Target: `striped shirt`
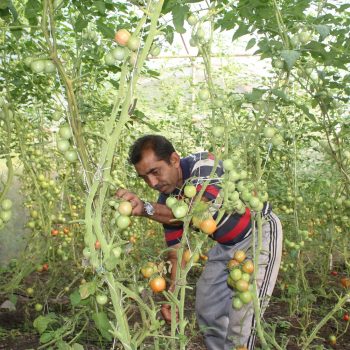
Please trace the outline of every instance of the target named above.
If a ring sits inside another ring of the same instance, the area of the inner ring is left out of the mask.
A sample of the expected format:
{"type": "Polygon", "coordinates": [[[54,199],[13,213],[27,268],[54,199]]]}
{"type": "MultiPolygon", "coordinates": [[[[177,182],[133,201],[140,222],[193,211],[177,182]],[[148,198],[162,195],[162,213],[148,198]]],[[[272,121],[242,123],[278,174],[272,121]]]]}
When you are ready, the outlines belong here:
{"type": "MultiPolygon", "coordinates": [[[[203,196],[207,198],[210,202],[214,202],[221,188],[220,181],[224,173],[222,163],[220,160],[213,176],[209,177],[213,169],[215,159],[212,153],[205,152],[193,154],[181,159],[180,162],[184,183],[188,180],[196,186],[197,192],[201,191],[202,184],[210,179],[209,183],[206,188],[203,196]]],[[[230,214],[225,214],[218,224],[218,228],[210,237],[220,243],[226,245],[233,245],[244,239],[251,230],[251,215],[250,211],[247,207],[245,213],[242,215],[235,212],[230,214]]],[[[183,225],[182,223],[177,226],[163,224],[165,235],[165,239],[168,246],[174,245],[180,242],[183,234],[183,225]]],[[[177,189],[170,194],[159,194],[158,203],[165,204],[167,198],[171,195],[179,198],[183,198],[183,192],[179,189],[177,189]]],[[[271,212],[271,208],[269,204],[265,202],[262,215],[266,215],[271,212]]],[[[213,216],[215,219],[219,213],[216,212],[213,216]]]]}

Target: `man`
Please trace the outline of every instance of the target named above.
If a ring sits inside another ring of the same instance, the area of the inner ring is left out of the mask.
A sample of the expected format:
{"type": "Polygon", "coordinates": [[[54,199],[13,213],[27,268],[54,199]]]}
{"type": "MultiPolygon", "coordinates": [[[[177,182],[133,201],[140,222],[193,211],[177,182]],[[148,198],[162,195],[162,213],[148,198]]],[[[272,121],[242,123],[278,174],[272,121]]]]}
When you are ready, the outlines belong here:
{"type": "MultiPolygon", "coordinates": [[[[252,233],[251,214],[248,208],[243,214],[232,213],[223,217],[218,224],[218,228],[211,237],[218,242],[208,253],[208,260],[201,276],[197,283],[196,296],[196,312],[198,323],[204,333],[204,337],[208,350],[231,350],[236,346],[245,346],[249,349],[254,349],[255,335],[254,329],[255,321],[252,303],[245,305],[239,310],[232,308],[232,297],[234,292],[227,284],[228,271],[227,264],[237,250],[244,250],[248,256],[252,254],[252,233]]],[[[133,209],[132,214],[136,216],[144,216],[163,224],[165,231],[165,238],[168,245],[174,249],[170,250],[168,257],[172,264],[171,279],[172,283],[170,290],[174,287],[176,273],[177,251],[180,245],[183,230],[180,222],[175,223],[172,211],[164,204],[169,195],[182,196],[181,189],[184,183],[194,179],[198,191],[213,169],[215,159],[210,153],[204,152],[191,155],[181,159],[170,142],[164,137],[157,135],[146,135],[135,141],[130,150],[129,160],[134,166],[139,176],[152,188],[160,192],[157,203],[150,203],[142,201],[137,195],[125,189],[117,190],[117,196],[131,202],[133,209]]],[[[257,275],[257,285],[262,311],[266,308],[269,296],[271,296],[276,280],[281,259],[282,243],[282,228],[279,220],[271,211],[269,204],[265,203],[262,213],[264,219],[262,236],[262,247],[259,259],[259,269],[257,275]]],[[[217,181],[211,181],[204,191],[203,200],[212,202],[218,195],[220,187],[217,181]]],[[[171,321],[169,305],[163,305],[161,310],[165,321],[171,321]]],[[[215,178],[220,179],[224,173],[221,161],[215,170],[215,178]]]]}

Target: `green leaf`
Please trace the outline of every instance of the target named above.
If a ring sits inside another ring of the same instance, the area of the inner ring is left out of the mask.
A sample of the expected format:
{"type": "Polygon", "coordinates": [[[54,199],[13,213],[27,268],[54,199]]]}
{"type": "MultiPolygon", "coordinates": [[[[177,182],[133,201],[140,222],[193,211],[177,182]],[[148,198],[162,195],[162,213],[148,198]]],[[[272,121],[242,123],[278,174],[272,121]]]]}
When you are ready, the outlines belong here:
{"type": "Polygon", "coordinates": [[[57,348],[57,350],[70,350],[72,349],[68,343],[64,341],[57,341],[59,342],[55,342],[57,343],[55,344],[57,348]]]}
{"type": "Polygon", "coordinates": [[[100,332],[102,336],[106,339],[110,341],[112,340],[112,335],[109,331],[111,330],[111,326],[108,319],[107,315],[103,312],[97,312],[92,315],[92,319],[93,319],[97,328],[100,332]]]}
{"type": "Polygon", "coordinates": [[[4,10],[5,9],[9,7],[9,0],[0,0],[0,9],[4,10]]]}
{"type": "Polygon", "coordinates": [[[41,335],[40,339],[40,343],[44,344],[47,343],[52,340],[55,336],[55,332],[53,331],[48,331],[50,332],[46,332],[41,335]]]}
{"type": "Polygon", "coordinates": [[[272,89],[271,92],[276,96],[280,98],[285,101],[289,101],[289,97],[286,95],[284,91],[277,89],[272,89]]]}
{"type": "Polygon", "coordinates": [[[110,271],[114,270],[118,263],[119,259],[117,258],[112,254],[109,258],[104,261],[104,263],[106,270],[110,271]]]}
{"type": "Polygon", "coordinates": [[[81,299],[81,298],[80,294],[78,290],[75,290],[74,292],[70,294],[69,299],[70,297],[70,301],[72,305],[72,306],[76,306],[80,303],[81,299]]]}
{"type": "Polygon", "coordinates": [[[39,0],[28,0],[27,4],[26,2],[25,12],[25,16],[28,20],[31,25],[37,25],[38,23],[39,14],[41,15],[42,8],[39,0]]]}
{"type": "Polygon", "coordinates": [[[104,23],[104,18],[103,20],[102,18],[97,21],[97,28],[100,33],[106,38],[109,39],[113,39],[115,34],[115,28],[112,26],[108,25],[104,23]]]}
{"type": "Polygon", "coordinates": [[[320,35],[320,39],[323,40],[330,34],[330,26],[326,25],[315,25],[316,32],[317,31],[320,35]]]}
{"type": "Polygon", "coordinates": [[[265,92],[265,90],[254,88],[253,89],[251,93],[247,93],[245,94],[245,98],[250,102],[255,102],[261,99],[261,98],[265,92]]]}
{"type": "Polygon", "coordinates": [[[44,316],[41,315],[36,318],[33,322],[33,325],[36,330],[41,334],[45,332],[49,324],[51,324],[57,321],[57,317],[56,316],[54,313],[50,313],[44,316]]]}
{"type": "Polygon", "coordinates": [[[75,32],[82,32],[84,28],[85,29],[88,25],[89,21],[83,19],[81,15],[80,14],[75,22],[75,24],[74,26],[75,32]]]}
{"type": "Polygon", "coordinates": [[[174,26],[177,32],[181,34],[185,33],[186,31],[183,26],[186,15],[189,11],[189,7],[185,5],[186,6],[180,5],[176,5],[172,10],[173,20],[174,26]]]}
{"type": "Polygon", "coordinates": [[[174,39],[174,28],[170,26],[166,26],[164,30],[165,39],[166,39],[169,44],[172,44],[174,39]]]}
{"type": "Polygon", "coordinates": [[[285,61],[289,70],[291,69],[300,56],[300,51],[294,50],[282,50],[281,52],[281,56],[285,61]]]}
{"type": "Polygon", "coordinates": [[[232,41],[236,40],[236,39],[249,33],[249,28],[250,26],[243,23],[242,22],[239,26],[239,27],[234,34],[232,38],[232,41]]]}
{"type": "Polygon", "coordinates": [[[106,8],[104,1],[94,1],[94,5],[97,9],[99,13],[100,11],[100,14],[105,14],[106,8]]]}
{"type": "Polygon", "coordinates": [[[251,38],[247,44],[246,49],[247,50],[248,50],[253,47],[254,47],[255,43],[256,45],[256,40],[257,39],[253,38],[252,39],[251,38]]]}
{"type": "Polygon", "coordinates": [[[84,350],[84,348],[81,344],[77,343],[74,343],[71,347],[72,350],[84,350]]]}
{"type": "Polygon", "coordinates": [[[95,282],[87,282],[81,285],[80,285],[79,289],[80,297],[83,299],[85,299],[89,297],[89,296],[94,294],[96,290],[96,286],[95,282]]]}

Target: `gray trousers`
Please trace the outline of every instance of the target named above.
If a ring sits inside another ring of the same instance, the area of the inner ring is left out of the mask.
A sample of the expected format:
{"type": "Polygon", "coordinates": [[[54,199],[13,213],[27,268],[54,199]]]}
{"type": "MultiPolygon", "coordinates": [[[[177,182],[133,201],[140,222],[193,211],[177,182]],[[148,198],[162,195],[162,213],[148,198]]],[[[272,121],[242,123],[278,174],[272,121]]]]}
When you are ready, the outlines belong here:
{"type": "MultiPolygon", "coordinates": [[[[255,337],[255,319],[252,301],[238,310],[232,308],[232,299],[234,292],[227,284],[228,271],[227,262],[232,259],[235,251],[240,250],[245,251],[248,257],[252,259],[252,232],[246,236],[244,240],[232,246],[226,246],[218,243],[208,252],[208,259],[203,272],[197,283],[196,294],[196,313],[198,323],[203,333],[205,342],[208,350],[232,350],[237,346],[241,345],[245,346],[250,350],[254,349],[255,337]]],[[[262,246],[259,258],[259,267],[257,275],[257,285],[262,313],[267,306],[269,298],[272,294],[276,281],[281,260],[282,246],[282,229],[280,221],[276,215],[272,213],[263,220],[262,246]]],[[[257,229],[255,235],[257,236],[257,229]]]]}

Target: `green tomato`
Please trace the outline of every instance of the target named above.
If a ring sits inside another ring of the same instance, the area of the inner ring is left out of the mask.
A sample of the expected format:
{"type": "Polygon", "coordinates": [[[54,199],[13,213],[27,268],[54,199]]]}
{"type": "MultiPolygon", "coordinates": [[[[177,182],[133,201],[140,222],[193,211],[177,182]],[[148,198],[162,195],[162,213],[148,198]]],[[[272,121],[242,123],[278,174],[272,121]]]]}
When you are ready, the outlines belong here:
{"type": "Polygon", "coordinates": [[[199,99],[203,101],[205,101],[209,99],[210,95],[210,93],[208,89],[201,89],[198,94],[199,99]]]}
{"type": "Polygon", "coordinates": [[[267,138],[271,138],[275,135],[276,131],[273,127],[268,127],[264,128],[264,136],[267,138]]]}
{"type": "Polygon", "coordinates": [[[31,57],[27,57],[24,59],[24,63],[27,67],[31,67],[31,63],[33,62],[33,58],[31,57]]]}
{"type": "Polygon", "coordinates": [[[69,141],[64,139],[61,139],[57,141],[57,148],[61,153],[62,151],[62,153],[67,151],[70,147],[70,145],[69,141]]]}
{"type": "Polygon", "coordinates": [[[137,37],[132,37],[128,40],[127,45],[127,47],[132,51],[137,51],[140,46],[140,39],[137,37]]]}
{"type": "Polygon", "coordinates": [[[117,227],[122,230],[126,229],[131,223],[131,221],[129,217],[124,215],[120,215],[117,219],[116,224],[117,222],[117,227]]]}
{"type": "Polygon", "coordinates": [[[214,128],[213,126],[212,132],[213,136],[217,138],[222,137],[224,135],[225,131],[225,130],[224,126],[215,126],[214,128]]]}
{"type": "Polygon", "coordinates": [[[176,204],[178,202],[176,198],[171,196],[169,196],[166,200],[166,205],[168,208],[172,208],[172,206],[176,204]]]}
{"type": "Polygon", "coordinates": [[[252,300],[252,295],[250,291],[248,290],[249,291],[245,291],[241,293],[240,293],[239,297],[240,299],[243,303],[243,304],[247,304],[251,302],[252,300]]]}
{"type": "Polygon", "coordinates": [[[52,61],[51,60],[47,60],[45,61],[44,62],[44,69],[45,73],[52,73],[56,71],[56,67],[52,61]]]}
{"type": "Polygon", "coordinates": [[[96,296],[96,300],[99,305],[104,305],[106,304],[108,300],[107,296],[103,294],[100,294],[96,296]]]}
{"type": "Polygon", "coordinates": [[[9,222],[12,216],[12,212],[9,210],[5,211],[1,211],[0,214],[0,220],[1,218],[4,223],[9,222]]]}
{"type": "Polygon", "coordinates": [[[195,26],[193,25],[197,24],[198,20],[196,16],[192,14],[188,16],[187,21],[190,24],[188,25],[195,26]]]}
{"type": "Polygon", "coordinates": [[[60,120],[62,116],[62,112],[60,111],[55,111],[52,115],[51,117],[53,119],[51,120],[58,121],[60,120]]]}
{"type": "Polygon", "coordinates": [[[232,159],[225,159],[223,162],[223,167],[225,171],[230,171],[234,169],[234,163],[232,159]]]}
{"type": "Polygon", "coordinates": [[[6,211],[11,209],[12,207],[12,201],[9,199],[4,199],[1,204],[2,209],[6,211]]]}
{"type": "Polygon", "coordinates": [[[150,51],[150,55],[151,53],[152,57],[156,57],[159,56],[159,55],[161,51],[160,47],[158,46],[152,46],[151,50],[150,51]]]}
{"type": "Polygon", "coordinates": [[[65,124],[61,126],[59,130],[59,134],[62,138],[63,139],[68,139],[72,137],[72,132],[69,125],[67,124],[65,124]]]}
{"type": "Polygon", "coordinates": [[[274,135],[276,136],[272,137],[271,142],[274,146],[278,146],[282,144],[283,143],[283,139],[281,135],[274,135]]]}
{"type": "MultiPolygon", "coordinates": [[[[83,256],[88,259],[91,255],[91,252],[89,248],[87,247],[86,246],[83,250],[83,256]]],[[[58,254],[61,255],[63,254],[58,254]]]]}
{"type": "Polygon", "coordinates": [[[235,268],[231,270],[229,276],[230,274],[230,278],[234,281],[237,281],[241,279],[242,277],[242,271],[240,269],[236,268],[235,268]]]}
{"type": "Polygon", "coordinates": [[[197,193],[196,188],[194,185],[190,184],[189,184],[185,186],[184,191],[185,196],[189,198],[193,198],[196,194],[197,193]]]}
{"type": "Polygon", "coordinates": [[[30,287],[26,289],[26,291],[27,295],[32,296],[34,293],[34,289],[30,287]]]}
{"type": "Polygon", "coordinates": [[[115,60],[120,61],[124,60],[125,56],[126,56],[126,52],[125,48],[121,47],[116,47],[111,50],[111,53],[115,60]]]}
{"type": "Polygon", "coordinates": [[[298,34],[298,37],[301,44],[305,44],[309,42],[311,40],[312,36],[313,35],[309,32],[307,31],[303,31],[298,34]]]}
{"type": "Polygon", "coordinates": [[[112,251],[112,252],[116,259],[120,258],[120,257],[122,253],[122,248],[118,246],[118,247],[113,248],[112,251]]]}
{"type": "Polygon", "coordinates": [[[232,300],[232,304],[233,308],[237,309],[241,309],[243,307],[243,303],[240,298],[234,297],[232,300]]]}
{"type": "Polygon", "coordinates": [[[37,312],[38,312],[42,311],[43,307],[43,305],[39,303],[36,303],[34,307],[37,312]]]}
{"type": "Polygon", "coordinates": [[[205,30],[204,32],[203,28],[199,27],[197,30],[196,35],[198,39],[204,39],[205,35],[205,30]]]}
{"type": "Polygon", "coordinates": [[[106,64],[109,65],[114,65],[116,63],[115,60],[115,59],[112,53],[107,53],[104,58],[106,64]]]}
{"type": "Polygon", "coordinates": [[[31,66],[32,71],[35,73],[40,73],[44,71],[45,67],[45,61],[43,60],[37,60],[32,62],[30,68],[31,66]]]}
{"type": "Polygon", "coordinates": [[[182,204],[174,206],[171,208],[173,213],[174,217],[178,219],[182,218],[186,216],[188,210],[188,206],[183,201],[182,204]]]}
{"type": "Polygon", "coordinates": [[[137,61],[137,55],[138,57],[137,53],[133,52],[131,52],[129,59],[129,61],[130,65],[135,66],[137,61]]]}
{"type": "Polygon", "coordinates": [[[68,150],[64,153],[64,156],[67,161],[72,163],[76,161],[78,158],[77,152],[73,149],[72,148],[68,150]]]}
{"type": "Polygon", "coordinates": [[[250,280],[250,274],[245,272],[243,273],[242,274],[241,279],[247,282],[251,281],[250,280]]]}

